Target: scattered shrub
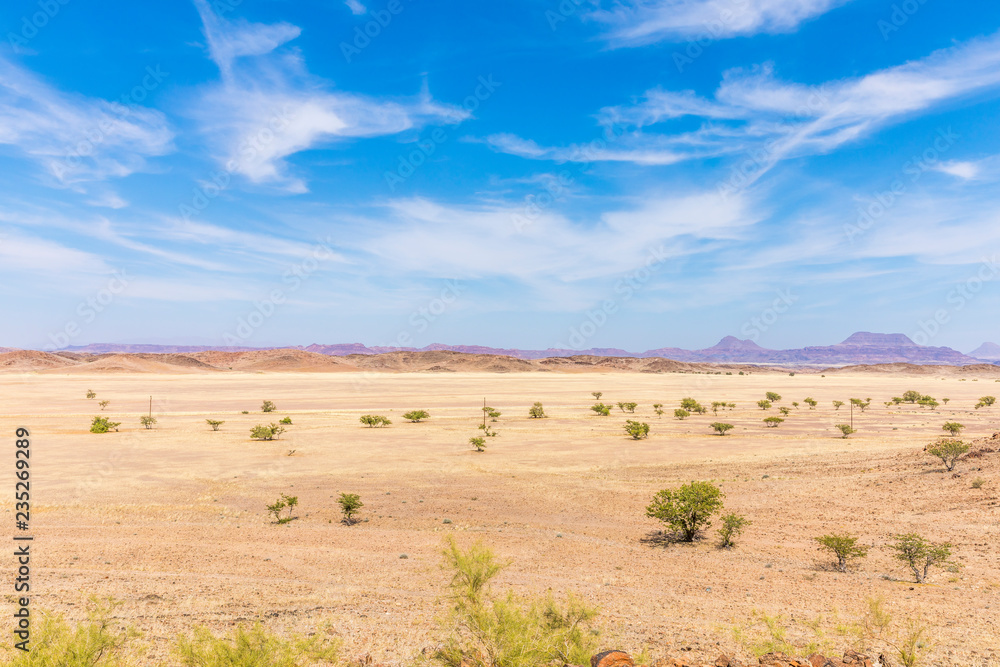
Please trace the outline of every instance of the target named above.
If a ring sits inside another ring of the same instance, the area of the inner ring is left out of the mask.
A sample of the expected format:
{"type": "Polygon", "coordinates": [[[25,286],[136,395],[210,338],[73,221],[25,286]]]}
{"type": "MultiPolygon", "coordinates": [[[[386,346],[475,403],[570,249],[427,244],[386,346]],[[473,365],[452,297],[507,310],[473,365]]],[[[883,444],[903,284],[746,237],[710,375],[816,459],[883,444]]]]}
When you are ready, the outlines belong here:
{"type": "Polygon", "coordinates": [[[974,489],[979,489],[983,487],[986,481],[983,477],[976,477],[971,483],[971,487],[974,489]]]}
{"type": "Polygon", "coordinates": [[[774,428],[783,423],[784,419],[780,417],[775,416],[771,416],[766,418],[763,420],[767,427],[774,428]]]}
{"type": "Polygon", "coordinates": [[[110,400],[103,400],[99,402],[99,405],[102,411],[106,409],[106,407],[110,404],[110,400]]]}
{"type": "Polygon", "coordinates": [[[490,420],[496,422],[499,415],[500,417],[502,413],[489,406],[485,406],[481,408],[484,413],[484,420],[486,416],[492,419],[490,420]]]}
{"type": "Polygon", "coordinates": [[[298,503],[298,496],[292,496],[282,493],[279,499],[273,504],[266,506],[269,513],[273,515],[278,524],[285,524],[293,520],[293,512],[298,503]],[[287,515],[282,518],[281,514],[283,510],[287,510],[287,515]]]}
{"type": "Polygon", "coordinates": [[[593,391],[595,392],[591,392],[591,393],[595,400],[600,401],[601,397],[603,396],[603,392],[597,391],[593,391]]]}
{"type": "Polygon", "coordinates": [[[149,415],[141,415],[140,418],[140,422],[147,430],[152,428],[157,423],[157,419],[149,415]]]}
{"type": "Polygon", "coordinates": [[[942,430],[949,432],[953,436],[957,436],[965,426],[957,422],[950,421],[946,422],[942,425],[942,430]]]}
{"type": "Polygon", "coordinates": [[[647,509],[647,516],[658,519],[680,534],[683,541],[691,542],[703,528],[710,524],[712,515],[723,508],[722,491],[716,486],[709,482],[694,481],[675,490],[665,489],[658,492],[647,509]]]}
{"type": "Polygon", "coordinates": [[[815,538],[822,548],[831,552],[837,559],[837,569],[841,572],[847,572],[847,568],[851,561],[857,560],[866,557],[869,550],[867,546],[857,544],[858,537],[847,534],[828,534],[823,536],[815,538]]]}
{"type": "Polygon", "coordinates": [[[358,494],[341,493],[338,500],[343,516],[343,522],[347,525],[351,525],[357,521],[353,518],[360,510],[364,506],[358,494]]]}
{"type": "Polygon", "coordinates": [[[814,409],[818,404],[818,402],[814,399],[810,397],[806,397],[808,398],[803,399],[803,402],[809,405],[810,409],[814,409]]]}
{"type": "Polygon", "coordinates": [[[264,400],[261,407],[261,411],[264,413],[269,413],[275,411],[276,407],[272,401],[268,400],[264,400]]]}
{"type": "Polygon", "coordinates": [[[95,433],[106,433],[111,430],[118,431],[118,427],[122,424],[119,422],[112,422],[104,417],[95,416],[92,421],[90,432],[95,433]]]}
{"type": "Polygon", "coordinates": [[[648,437],[650,428],[648,424],[631,420],[627,420],[624,426],[626,433],[636,440],[648,437]]]}
{"type": "Polygon", "coordinates": [[[766,392],[765,396],[767,400],[773,403],[780,402],[782,399],[781,395],[774,392],[766,392]]]}
{"type": "Polygon", "coordinates": [[[790,409],[786,407],[781,407],[780,406],[779,411],[783,416],[786,416],[790,414],[790,409]]]}
{"type": "Polygon", "coordinates": [[[540,402],[535,402],[531,408],[529,408],[529,418],[547,418],[543,408],[543,404],[540,402]]]}
{"type": "Polygon", "coordinates": [[[481,452],[485,450],[486,446],[485,442],[485,438],[481,437],[473,437],[469,439],[469,443],[478,451],[481,452]]]}
{"type": "Polygon", "coordinates": [[[359,421],[370,428],[387,426],[393,423],[387,417],[379,415],[364,415],[359,418],[359,421]]]}
{"type": "Polygon", "coordinates": [[[617,405],[623,413],[624,412],[634,413],[636,408],[638,404],[634,402],[618,402],[617,405]]]}
{"type": "Polygon", "coordinates": [[[292,425],[292,420],[290,417],[286,416],[286,417],[279,420],[279,423],[285,425],[292,425]]]}
{"type": "Polygon", "coordinates": [[[721,516],[722,526],[717,532],[719,536],[720,540],[718,544],[719,548],[732,548],[735,544],[735,538],[739,536],[745,528],[751,524],[752,522],[744,517],[733,513],[721,516]]]}
{"type": "Polygon", "coordinates": [[[996,398],[992,396],[982,396],[979,400],[975,407],[977,410],[983,407],[987,407],[991,406],[996,403],[996,398]]]}
{"type": "Polygon", "coordinates": [[[240,412],[242,413],[240,414],[248,414],[250,413],[246,410],[244,410],[240,412]]]}
{"type": "Polygon", "coordinates": [[[927,453],[942,460],[948,471],[952,471],[960,458],[969,451],[970,447],[959,440],[942,440],[937,443],[926,448],[927,453]]]}
{"type": "Polygon", "coordinates": [[[191,636],[181,636],[173,651],[184,667],[299,667],[338,664],[340,643],[330,638],[328,633],[318,633],[308,638],[296,635],[286,638],[271,633],[259,623],[250,627],[237,626],[228,637],[217,637],[206,627],[196,627],[191,636]]]}
{"type": "Polygon", "coordinates": [[[608,416],[610,412],[612,406],[601,403],[598,403],[590,407],[590,409],[600,416],[608,416]]]}
{"type": "Polygon", "coordinates": [[[891,547],[896,558],[909,566],[916,583],[923,583],[928,574],[930,566],[947,564],[951,553],[952,545],[947,542],[936,544],[930,542],[918,534],[910,533],[896,536],[896,543],[891,547]]]}
{"type": "Polygon", "coordinates": [[[686,410],[681,408],[674,409],[674,415],[678,420],[682,420],[690,416],[690,412],[686,410]]]}
{"type": "Polygon", "coordinates": [[[766,410],[772,407],[772,403],[768,400],[762,399],[757,402],[757,404],[762,410],[766,410]]]}
{"type": "Polygon", "coordinates": [[[869,407],[872,399],[870,398],[863,400],[859,398],[851,398],[849,399],[852,404],[860,409],[863,414],[868,407],[869,407]]]}
{"type": "Polygon", "coordinates": [[[213,431],[218,431],[221,425],[225,423],[224,421],[218,420],[206,419],[206,423],[211,427],[213,431]]]}
{"type": "Polygon", "coordinates": [[[720,436],[724,436],[726,432],[733,429],[734,425],[726,423],[715,422],[710,425],[720,436]]]}
{"type": "Polygon", "coordinates": [[[403,418],[413,423],[417,423],[421,421],[430,417],[430,415],[427,411],[423,410],[414,410],[402,414],[403,418]]]}
{"type": "Polygon", "coordinates": [[[258,424],[251,429],[251,439],[269,441],[277,438],[286,429],[274,423],[267,425],[258,424]]]}
{"type": "Polygon", "coordinates": [[[834,427],[838,429],[843,433],[842,438],[846,439],[852,434],[856,432],[856,430],[848,424],[838,424],[834,427]]]}
{"type": "Polygon", "coordinates": [[[912,390],[908,390],[902,394],[902,401],[912,404],[921,399],[923,395],[916,391],[912,390]]]}
{"type": "Polygon", "coordinates": [[[661,418],[664,413],[663,404],[659,403],[654,403],[653,406],[655,414],[657,414],[658,418],[661,418]]]}
{"type": "Polygon", "coordinates": [[[96,397],[96,393],[92,390],[87,389],[89,390],[86,393],[86,398],[88,399],[92,399],[96,397]]]}

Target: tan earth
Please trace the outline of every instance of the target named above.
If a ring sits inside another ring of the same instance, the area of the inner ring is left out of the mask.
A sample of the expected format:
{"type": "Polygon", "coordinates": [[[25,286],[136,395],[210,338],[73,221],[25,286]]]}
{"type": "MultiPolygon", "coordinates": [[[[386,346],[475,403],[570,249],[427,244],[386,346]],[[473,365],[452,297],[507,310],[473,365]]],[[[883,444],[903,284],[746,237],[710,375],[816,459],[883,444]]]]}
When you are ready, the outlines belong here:
{"type": "MultiPolygon", "coordinates": [[[[1000,405],[974,411],[977,397],[1000,392],[994,376],[947,370],[917,375],[883,372],[708,374],[616,372],[258,372],[180,369],[175,372],[129,372],[129,363],[113,358],[92,369],[73,368],[0,374],[1,424],[12,469],[15,429],[24,425],[32,435],[32,605],[81,619],[89,595],[112,596],[124,602],[116,618],[139,629],[150,646],[149,665],[168,658],[176,634],[202,623],[217,631],[260,618],[273,630],[310,632],[329,620],[349,659],[368,653],[378,662],[406,664],[445,635],[437,623],[447,610],[441,550],[450,535],[463,546],[480,539],[512,564],[497,577],[496,588],[520,593],[575,592],[599,607],[604,647],[708,662],[723,652],[746,659],[764,647],[767,614],[804,655],[812,646],[836,654],[851,646],[850,625],[861,617],[871,596],[884,596],[898,633],[911,621],[927,627],[923,665],[1000,665],[1000,561],[997,554],[1000,453],[960,461],[953,475],[921,450],[949,419],[964,423],[967,443],[1000,431],[1000,405]],[[714,527],[697,543],[665,545],[645,508],[656,491],[693,480],[715,480],[725,491],[726,508],[754,521],[733,551],[715,549],[714,527]],[[904,531],[953,544],[955,566],[933,569],[928,584],[916,585],[885,546],[904,531]],[[833,531],[850,531],[874,548],[847,574],[835,572],[812,538],[833,531]],[[769,390],[800,404],[779,428],[765,428],[757,402],[769,390]],[[737,403],[732,411],[673,420],[673,410],[684,396],[737,403]],[[502,413],[486,452],[477,453],[466,443],[477,431],[484,399],[502,413]],[[299,496],[298,519],[284,526],[273,525],[264,508],[284,492],[299,496]],[[833,426],[849,420],[848,406],[835,411],[831,401],[871,396],[872,408],[853,417],[858,432],[846,441],[833,426]],[[934,411],[914,405],[886,408],[882,403],[908,389],[952,399],[934,411]],[[357,525],[342,525],[336,499],[341,492],[359,493],[365,505],[357,525]],[[294,423],[274,442],[250,441],[250,427],[289,416],[294,423]],[[604,402],[636,401],[636,415],[596,416],[589,408],[598,389],[604,402]],[[621,428],[628,417],[651,424],[648,440],[631,441],[621,428]],[[90,434],[89,423],[99,413],[123,423],[118,433],[90,434]],[[365,412],[389,416],[391,427],[371,430],[358,422],[365,412]],[[157,428],[145,431],[138,423],[151,397],[157,428]],[[408,423],[400,415],[418,407],[432,414],[424,423],[408,423]],[[543,401],[548,419],[528,419],[527,408],[543,401]],[[707,426],[717,420],[737,426],[721,438],[707,426]],[[277,403],[275,414],[260,414],[263,399],[277,403]],[[225,420],[220,432],[211,432],[205,418],[225,420]],[[654,401],[667,407],[662,419],[652,413],[654,401]],[[820,403],[813,411],[801,401],[809,395],[820,403]]],[[[12,494],[7,493],[8,534],[14,533],[12,494]]]]}

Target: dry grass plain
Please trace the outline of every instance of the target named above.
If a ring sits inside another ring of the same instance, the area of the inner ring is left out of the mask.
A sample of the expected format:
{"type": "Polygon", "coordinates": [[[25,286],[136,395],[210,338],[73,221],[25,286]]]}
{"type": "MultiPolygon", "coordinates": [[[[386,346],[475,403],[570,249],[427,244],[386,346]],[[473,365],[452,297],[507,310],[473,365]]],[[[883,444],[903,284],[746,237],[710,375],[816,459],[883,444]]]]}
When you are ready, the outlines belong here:
{"type": "Polygon", "coordinates": [[[309,631],[328,620],[344,642],[347,659],[369,652],[377,662],[405,664],[440,637],[436,624],[446,609],[440,551],[448,534],[464,545],[480,539],[513,563],[498,577],[499,586],[524,593],[574,591],[600,607],[606,646],[711,661],[722,651],[746,658],[766,628],[759,615],[779,616],[790,643],[838,652],[851,644],[847,625],[863,614],[868,596],[882,595],[900,627],[910,618],[927,626],[930,643],[924,665],[1000,665],[1000,580],[997,454],[959,463],[954,477],[921,451],[950,419],[966,424],[966,441],[997,432],[1000,407],[973,411],[977,396],[1000,392],[992,377],[755,373],[746,376],[626,373],[231,373],[164,374],[0,374],[0,429],[13,447],[15,427],[28,426],[33,436],[34,605],[81,618],[88,595],[110,595],[123,601],[118,617],[144,632],[152,660],[167,657],[175,634],[201,622],[216,630],[259,619],[275,630],[309,631]],[[690,545],[656,545],[657,522],[644,516],[653,493],[696,478],[721,483],[727,507],[754,521],[734,551],[719,551],[709,539],[690,545]],[[912,531],[953,543],[959,568],[934,570],[927,585],[916,586],[884,547],[893,534],[912,531]],[[812,537],[846,529],[876,548],[851,574],[833,572],[812,537]],[[719,419],[737,425],[728,437],[711,434],[712,414],[676,421],[671,413],[683,396],[737,403],[719,419]],[[630,441],[622,430],[626,414],[597,417],[589,410],[594,390],[604,391],[603,402],[637,401],[636,417],[652,425],[649,440],[630,441]],[[784,407],[811,395],[820,403],[814,411],[801,404],[778,429],[765,429],[756,402],[768,390],[782,394],[784,407]],[[285,526],[272,525],[263,507],[284,491],[300,497],[299,519],[285,526]],[[484,399],[503,414],[484,454],[470,449],[484,399]],[[881,403],[909,388],[952,400],[934,412],[912,405],[887,409],[881,403]],[[832,400],[873,397],[871,410],[854,416],[858,433],[844,441],[833,426],[848,419],[847,406],[835,413],[832,400]],[[349,527],[339,523],[338,493],[360,493],[365,522],[349,527]],[[288,416],[295,422],[277,442],[250,441],[250,426],[288,416]],[[112,401],[104,414],[123,423],[121,432],[97,435],[87,431],[100,399],[112,401]],[[357,417],[368,412],[388,415],[394,423],[386,429],[365,429],[357,417]],[[151,394],[158,425],[153,431],[139,427],[151,394]],[[433,415],[425,423],[407,423],[400,414],[418,407],[433,415]],[[542,400],[548,419],[528,420],[527,409],[542,400]],[[274,400],[278,412],[261,415],[262,399],[274,400]],[[205,418],[226,420],[220,432],[211,432],[205,418]],[[651,413],[654,401],[669,409],[662,419],[651,413]],[[975,476],[987,480],[981,489],[970,488],[975,476]]]}

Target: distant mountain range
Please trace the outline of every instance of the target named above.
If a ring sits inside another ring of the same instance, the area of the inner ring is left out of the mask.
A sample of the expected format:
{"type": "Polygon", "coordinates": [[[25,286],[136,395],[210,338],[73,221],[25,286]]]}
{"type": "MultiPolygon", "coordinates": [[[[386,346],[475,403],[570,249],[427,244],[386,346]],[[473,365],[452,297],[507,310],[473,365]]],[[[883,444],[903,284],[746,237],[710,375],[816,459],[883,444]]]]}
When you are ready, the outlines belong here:
{"type": "MultiPolygon", "coordinates": [[[[831,366],[856,364],[906,363],[932,365],[969,365],[984,362],[1000,362],[1000,345],[986,342],[968,356],[948,347],[920,346],[903,334],[885,334],[857,332],[838,344],[782,350],[762,348],[752,341],[728,336],[712,347],[696,350],[667,347],[636,353],[614,348],[524,350],[472,346],[433,344],[423,348],[369,347],[359,343],[345,344],[294,346],[289,347],[330,356],[345,356],[355,354],[376,354],[405,351],[451,351],[464,353],[501,355],[522,359],[535,359],[583,355],[644,358],[659,357],[686,362],[706,362],[819,366],[831,366]]],[[[129,353],[166,353],[181,354],[213,350],[246,351],[266,348],[206,346],[181,346],[114,344],[93,344],[65,348],[65,352],[88,354],[129,353]]]]}

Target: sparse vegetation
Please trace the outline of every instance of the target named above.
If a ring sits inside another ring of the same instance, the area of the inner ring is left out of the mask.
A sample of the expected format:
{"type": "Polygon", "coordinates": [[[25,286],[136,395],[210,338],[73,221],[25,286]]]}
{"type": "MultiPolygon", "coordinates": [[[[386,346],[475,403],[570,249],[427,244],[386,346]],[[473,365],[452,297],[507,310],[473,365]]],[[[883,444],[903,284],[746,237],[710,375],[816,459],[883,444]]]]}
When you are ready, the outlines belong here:
{"type": "Polygon", "coordinates": [[[275,411],[276,409],[275,403],[269,400],[265,400],[262,402],[261,411],[264,413],[269,413],[275,411]]]}
{"type": "Polygon", "coordinates": [[[851,404],[859,408],[862,413],[863,413],[867,410],[871,403],[871,398],[864,399],[856,398],[850,398],[851,404]]]}
{"type": "Polygon", "coordinates": [[[590,409],[600,416],[609,416],[610,412],[612,406],[601,403],[598,403],[590,407],[590,409]]]}
{"type": "Polygon", "coordinates": [[[650,428],[648,424],[632,420],[627,420],[624,426],[626,433],[636,440],[642,439],[648,437],[650,428]]]}
{"type": "Polygon", "coordinates": [[[895,544],[891,547],[894,552],[894,556],[909,567],[917,584],[924,582],[932,566],[947,564],[950,556],[952,545],[947,542],[936,544],[928,541],[917,533],[909,533],[897,536],[895,544]]]}
{"type": "Polygon", "coordinates": [[[403,418],[413,423],[417,423],[421,421],[430,417],[430,414],[425,410],[414,410],[402,414],[403,418]]]}
{"type": "Polygon", "coordinates": [[[623,413],[624,412],[634,413],[636,408],[638,404],[635,402],[618,402],[617,405],[623,413]]]}
{"type": "Polygon", "coordinates": [[[735,540],[743,531],[748,526],[753,522],[740,515],[733,513],[721,516],[722,527],[716,531],[719,536],[719,548],[732,548],[735,544],[735,540]]]}
{"type": "Polygon", "coordinates": [[[218,431],[221,426],[226,422],[221,420],[206,419],[206,423],[211,427],[213,431],[218,431]]]}
{"type": "Polygon", "coordinates": [[[484,432],[483,435],[486,437],[495,437],[499,434],[488,424],[479,424],[478,428],[484,432]]]}
{"type": "Polygon", "coordinates": [[[348,525],[353,525],[356,521],[354,517],[364,505],[360,498],[359,494],[345,493],[341,493],[338,499],[338,503],[340,506],[343,517],[342,522],[348,525]]]}
{"type": "Polygon", "coordinates": [[[866,557],[869,549],[868,547],[857,543],[859,538],[848,534],[829,534],[815,538],[822,548],[832,553],[837,558],[837,569],[841,572],[846,572],[851,562],[866,557]]]}
{"type": "Polygon", "coordinates": [[[292,419],[287,416],[278,421],[280,424],[285,425],[292,425],[292,419]]]}
{"type": "Polygon", "coordinates": [[[725,408],[727,404],[726,402],[716,401],[711,402],[711,407],[713,414],[717,415],[719,408],[725,408]]]}
{"type": "Polygon", "coordinates": [[[86,393],[86,398],[89,399],[93,399],[96,397],[96,393],[92,390],[88,389],[86,393]]]}
{"type": "Polygon", "coordinates": [[[818,405],[818,401],[810,397],[806,398],[802,401],[808,405],[810,409],[814,409],[818,405]]]}
{"type": "Polygon", "coordinates": [[[98,403],[103,412],[110,403],[110,400],[103,400],[98,403]]]}
{"type": "Polygon", "coordinates": [[[359,418],[359,422],[371,428],[380,427],[391,425],[392,422],[386,416],[367,414],[369,415],[363,415],[359,418]]]}
{"type": "Polygon", "coordinates": [[[781,395],[771,391],[765,393],[766,400],[772,403],[776,403],[781,401],[782,399],[781,395]]]}
{"type": "Polygon", "coordinates": [[[473,437],[469,439],[469,443],[477,450],[475,451],[481,452],[485,450],[486,446],[484,437],[473,437]]]}
{"type": "Polygon", "coordinates": [[[681,408],[674,409],[674,415],[677,420],[682,420],[690,416],[690,412],[686,410],[681,408]]]}
{"type": "Polygon", "coordinates": [[[951,440],[945,439],[927,447],[927,453],[940,459],[949,472],[953,470],[958,460],[969,451],[970,447],[959,440],[951,440]]]}
{"type": "Polygon", "coordinates": [[[157,419],[149,415],[141,415],[140,418],[140,424],[146,429],[152,429],[157,423],[157,419]]]}
{"type": "Polygon", "coordinates": [[[726,423],[715,422],[710,425],[720,436],[724,436],[726,432],[733,429],[734,425],[726,423]]]}
{"type": "Polygon", "coordinates": [[[664,413],[663,404],[659,403],[654,403],[653,406],[655,414],[657,414],[658,418],[661,418],[664,413]]]}
{"type": "Polygon", "coordinates": [[[338,664],[340,642],[330,638],[329,633],[317,633],[308,638],[294,635],[286,639],[268,631],[264,626],[258,623],[248,628],[241,625],[233,629],[228,637],[217,637],[206,627],[196,627],[191,636],[181,636],[173,651],[184,667],[299,667],[338,664]]]}
{"type": "Polygon", "coordinates": [[[279,499],[272,504],[266,506],[268,511],[279,525],[282,525],[290,522],[294,519],[293,515],[294,509],[298,504],[298,500],[297,496],[292,496],[282,493],[279,499]],[[287,513],[284,517],[280,514],[287,509],[287,513]]]}
{"type": "Polygon", "coordinates": [[[106,433],[112,430],[118,432],[118,427],[122,424],[119,422],[113,422],[104,417],[95,416],[92,421],[90,428],[90,432],[95,433],[106,433]]]}
{"type": "Polygon", "coordinates": [[[971,483],[971,488],[975,489],[979,489],[983,487],[986,481],[984,477],[976,477],[971,483]]]}
{"type": "Polygon", "coordinates": [[[770,416],[763,420],[767,427],[774,428],[778,426],[785,421],[783,418],[775,416],[770,416]]]}
{"type": "Polygon", "coordinates": [[[595,400],[600,401],[601,397],[603,396],[603,392],[597,391],[593,391],[595,392],[591,392],[591,394],[594,398],[595,400]]]}
{"type": "Polygon", "coordinates": [[[702,414],[707,413],[707,408],[706,408],[693,398],[687,397],[680,400],[680,405],[681,409],[688,411],[691,413],[702,414]]]}
{"type": "Polygon", "coordinates": [[[957,422],[950,421],[946,422],[942,425],[942,430],[943,430],[949,433],[953,436],[957,436],[965,426],[957,422]]]}
{"type": "Polygon", "coordinates": [[[995,404],[996,398],[992,396],[982,396],[979,400],[975,406],[977,410],[984,407],[989,407],[995,404]]]}
{"type": "Polygon", "coordinates": [[[781,415],[785,416],[789,415],[791,410],[789,408],[785,407],[781,407],[780,406],[779,411],[781,415]]]}
{"type": "Polygon", "coordinates": [[[834,427],[840,430],[842,434],[842,438],[846,439],[852,434],[857,431],[849,424],[838,424],[834,427]]]}
{"type": "Polygon", "coordinates": [[[762,399],[758,401],[757,400],[757,404],[762,410],[766,410],[772,407],[772,403],[766,399],[762,399]]]}
{"type": "Polygon", "coordinates": [[[277,438],[285,429],[281,426],[274,423],[266,425],[259,424],[251,428],[251,439],[269,441],[277,438]]]}
{"type": "Polygon", "coordinates": [[[481,408],[484,413],[484,418],[489,417],[492,421],[496,422],[502,413],[489,406],[485,406],[481,408]]]}
{"type": "Polygon", "coordinates": [[[712,515],[723,508],[722,490],[710,482],[694,481],[675,490],[665,489],[658,492],[647,509],[647,516],[660,520],[680,535],[681,540],[688,542],[693,541],[699,532],[710,524],[712,515]]]}
{"type": "Polygon", "coordinates": [[[543,404],[540,402],[535,402],[529,410],[529,418],[546,418],[546,415],[544,411],[543,404]]]}

